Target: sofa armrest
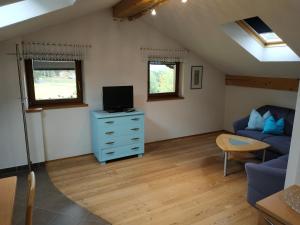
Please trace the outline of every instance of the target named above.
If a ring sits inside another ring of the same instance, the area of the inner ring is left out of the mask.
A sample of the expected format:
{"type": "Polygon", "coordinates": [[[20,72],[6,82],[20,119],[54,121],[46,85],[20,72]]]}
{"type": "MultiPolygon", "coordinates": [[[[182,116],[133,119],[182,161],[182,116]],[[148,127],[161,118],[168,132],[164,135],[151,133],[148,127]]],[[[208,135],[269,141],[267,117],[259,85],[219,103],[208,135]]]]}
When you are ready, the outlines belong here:
{"type": "Polygon", "coordinates": [[[248,126],[249,116],[245,117],[235,122],[234,123],[233,125],[234,131],[236,134],[238,130],[243,130],[248,126]]]}
{"type": "Polygon", "coordinates": [[[262,164],[246,163],[246,165],[245,165],[248,181],[248,186],[249,186],[257,192],[266,197],[284,189],[285,178],[286,176],[286,171],[285,169],[269,167],[262,164]]]}

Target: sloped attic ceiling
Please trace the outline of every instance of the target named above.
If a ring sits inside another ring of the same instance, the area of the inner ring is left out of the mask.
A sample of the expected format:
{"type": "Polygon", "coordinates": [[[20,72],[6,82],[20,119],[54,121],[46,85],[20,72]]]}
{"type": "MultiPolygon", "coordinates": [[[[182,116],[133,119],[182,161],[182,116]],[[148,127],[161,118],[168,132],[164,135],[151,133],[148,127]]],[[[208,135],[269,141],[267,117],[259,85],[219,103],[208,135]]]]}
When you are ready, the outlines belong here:
{"type": "MultiPolygon", "coordinates": [[[[36,31],[43,28],[73,19],[102,9],[106,9],[111,7],[119,1],[117,0],[76,0],[73,5],[59,10],[54,11],[50,13],[17,23],[6,27],[0,28],[0,42],[21,35],[36,31]]],[[[9,3],[18,2],[15,0],[0,0],[0,5],[4,5],[9,3]]]]}
{"type": "Polygon", "coordinates": [[[148,15],[142,18],[145,22],[155,27],[163,33],[176,40],[189,49],[190,49],[223,71],[230,74],[247,75],[258,75],[288,77],[300,77],[300,62],[260,62],[251,55],[222,31],[222,25],[231,22],[251,17],[258,16],[264,20],[293,50],[296,54],[300,55],[300,30],[298,29],[300,18],[300,0],[250,0],[189,0],[186,4],[182,4],[180,0],[171,0],[157,9],[157,16],[155,17],[148,15]]]}
{"type": "Polygon", "coordinates": [[[22,0],[0,0],[0,6],[1,6],[5,5],[10,4],[21,1],[22,0]]]}
{"type": "MultiPolygon", "coordinates": [[[[296,77],[300,78],[300,62],[260,62],[224,33],[221,26],[224,24],[238,20],[255,16],[259,16],[300,56],[300,31],[298,27],[300,19],[300,0],[188,0],[187,4],[182,4],[180,0],[169,0],[157,9],[157,16],[153,18],[150,14],[140,19],[156,28],[162,33],[177,41],[187,48],[193,51],[210,63],[224,72],[229,74],[246,75],[257,75],[287,77],[296,77]]],[[[75,4],[69,7],[59,10],[0,29],[0,42],[6,40],[66,21],[97,11],[110,8],[120,0],[76,0],[75,4]]],[[[18,0],[0,0],[0,3],[10,3],[18,0]]]]}

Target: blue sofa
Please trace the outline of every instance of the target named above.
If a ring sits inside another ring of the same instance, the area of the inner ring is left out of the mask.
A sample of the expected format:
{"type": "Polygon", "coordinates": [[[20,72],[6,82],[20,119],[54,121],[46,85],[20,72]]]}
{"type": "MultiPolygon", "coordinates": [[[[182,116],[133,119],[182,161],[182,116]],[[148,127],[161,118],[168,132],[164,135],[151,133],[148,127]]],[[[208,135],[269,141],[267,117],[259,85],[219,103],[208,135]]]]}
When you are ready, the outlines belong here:
{"type": "Polygon", "coordinates": [[[237,121],[233,124],[235,134],[252,138],[262,141],[271,145],[271,147],[267,153],[267,160],[273,159],[278,157],[282,155],[285,155],[289,153],[291,138],[293,128],[293,124],[294,120],[295,110],[293,109],[286,108],[275,106],[266,105],[259,108],[256,110],[261,114],[263,114],[269,110],[276,120],[283,117],[285,121],[284,135],[278,135],[264,134],[260,131],[250,130],[246,130],[247,125],[249,120],[249,116],[248,116],[237,121]]]}
{"type": "Polygon", "coordinates": [[[288,155],[284,155],[276,159],[271,160],[264,163],[259,164],[251,163],[246,163],[245,167],[247,175],[248,183],[247,199],[249,203],[253,206],[255,206],[256,202],[284,189],[288,159],[288,155]]]}
{"type": "MultiPolygon", "coordinates": [[[[249,203],[254,206],[256,202],[283,189],[284,187],[287,166],[293,126],[295,111],[296,110],[292,109],[275,106],[266,105],[259,108],[256,110],[262,115],[269,110],[276,119],[283,118],[285,119],[285,129],[283,135],[278,135],[264,134],[260,131],[248,130],[246,129],[249,118],[248,116],[239,120],[234,123],[234,130],[237,135],[244,136],[262,141],[271,145],[266,154],[266,162],[260,164],[248,163],[245,164],[248,182],[248,189],[247,198],[249,203]]],[[[261,154],[258,154],[258,158],[261,158],[261,154]]]]}

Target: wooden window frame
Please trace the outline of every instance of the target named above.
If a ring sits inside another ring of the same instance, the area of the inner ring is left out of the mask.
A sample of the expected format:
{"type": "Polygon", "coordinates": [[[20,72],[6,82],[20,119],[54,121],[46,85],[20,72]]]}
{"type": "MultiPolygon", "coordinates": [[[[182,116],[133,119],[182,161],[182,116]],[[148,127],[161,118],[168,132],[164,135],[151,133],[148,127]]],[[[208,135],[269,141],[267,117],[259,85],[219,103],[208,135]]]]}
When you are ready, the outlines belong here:
{"type": "Polygon", "coordinates": [[[148,61],[148,86],[147,91],[148,101],[167,100],[177,99],[182,97],[179,96],[179,90],[180,66],[180,62],[171,62],[155,61],[151,60],[153,61],[148,61]],[[162,65],[165,64],[175,64],[176,66],[175,86],[175,92],[161,93],[154,93],[156,94],[150,93],[150,69],[151,63],[161,63],[162,65]]]}
{"type": "Polygon", "coordinates": [[[282,41],[269,43],[262,38],[257,32],[244,21],[242,20],[238,20],[240,21],[236,21],[236,25],[237,24],[245,31],[251,36],[255,39],[264,47],[270,47],[281,46],[285,46],[286,44],[286,43],[282,41]]]}
{"type": "Polygon", "coordinates": [[[70,99],[64,99],[42,100],[36,100],[35,95],[34,85],[33,68],[33,59],[27,59],[24,61],[25,65],[25,71],[27,90],[28,100],[28,104],[29,108],[40,107],[52,107],[59,106],[63,107],[65,106],[67,107],[71,105],[78,105],[83,104],[83,98],[82,79],[82,62],[79,60],[74,60],[75,64],[76,81],[77,97],[78,98],[70,99]]]}

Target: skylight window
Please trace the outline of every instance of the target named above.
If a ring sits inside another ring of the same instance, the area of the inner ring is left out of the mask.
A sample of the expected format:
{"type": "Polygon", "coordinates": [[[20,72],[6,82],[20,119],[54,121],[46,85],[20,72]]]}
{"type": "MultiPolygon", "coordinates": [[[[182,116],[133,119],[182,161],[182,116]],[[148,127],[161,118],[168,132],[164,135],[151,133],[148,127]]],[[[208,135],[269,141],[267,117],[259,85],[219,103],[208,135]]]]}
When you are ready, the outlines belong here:
{"type": "Polygon", "coordinates": [[[253,36],[265,46],[285,45],[285,44],[281,38],[274,32],[272,30],[265,22],[258,17],[251,17],[253,18],[249,18],[242,20],[236,22],[246,31],[253,36]]]}
{"type": "Polygon", "coordinates": [[[263,33],[259,35],[268,43],[283,43],[282,39],[275,33],[274,32],[271,32],[267,33],[263,33]]]}
{"type": "Polygon", "coordinates": [[[4,1],[0,0],[0,28],[8,26],[43,15],[47,13],[51,12],[70,6],[74,4],[76,0],[28,0],[24,1],[18,0],[6,0],[4,1]]]}
{"type": "Polygon", "coordinates": [[[261,62],[300,62],[300,57],[285,43],[282,40],[277,34],[272,31],[270,27],[263,22],[259,17],[255,17],[237,21],[231,22],[222,25],[222,30],[245,50],[261,62]]]}

